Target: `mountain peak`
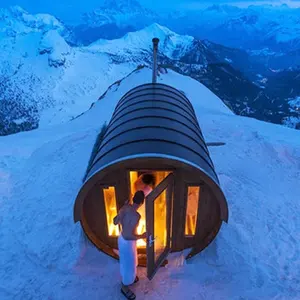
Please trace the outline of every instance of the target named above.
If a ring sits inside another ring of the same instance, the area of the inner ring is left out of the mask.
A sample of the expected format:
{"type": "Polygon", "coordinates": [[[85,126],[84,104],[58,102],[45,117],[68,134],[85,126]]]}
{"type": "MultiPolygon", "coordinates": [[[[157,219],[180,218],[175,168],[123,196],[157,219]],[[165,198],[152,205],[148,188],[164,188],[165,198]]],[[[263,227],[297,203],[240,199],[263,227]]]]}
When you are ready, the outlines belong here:
{"type": "Polygon", "coordinates": [[[139,31],[137,32],[140,32],[145,31],[151,33],[149,34],[157,35],[158,39],[160,37],[158,36],[163,36],[163,38],[167,35],[176,35],[176,33],[170,30],[170,29],[155,22],[150,25],[139,31]]]}
{"type": "Polygon", "coordinates": [[[48,14],[39,14],[33,15],[29,13],[25,10],[19,6],[13,6],[7,9],[0,9],[0,28],[4,28],[8,35],[10,36],[26,32],[27,33],[33,31],[45,31],[54,30],[63,31],[65,26],[53,16],[48,14]]]}
{"type": "Polygon", "coordinates": [[[189,49],[195,39],[192,36],[180,35],[157,23],[154,23],[141,30],[134,32],[130,32],[121,38],[113,40],[106,40],[102,39],[92,44],[88,47],[90,50],[94,50],[102,52],[106,52],[120,55],[121,52],[125,56],[127,51],[132,58],[132,52],[138,52],[142,50],[151,51],[152,47],[152,39],[155,37],[160,39],[159,47],[163,52],[163,54],[169,57],[174,57],[182,55],[189,49]]]}
{"type": "MultiPolygon", "coordinates": [[[[155,22],[148,26],[134,33],[135,35],[137,34],[141,34],[145,33],[152,37],[156,37],[160,39],[161,42],[163,42],[166,38],[171,37],[175,38],[176,37],[180,39],[183,38],[191,41],[195,39],[191,36],[185,35],[180,35],[174,32],[165,26],[161,25],[160,24],[155,22]]],[[[128,35],[132,34],[133,33],[129,33],[128,35]]]]}
{"type": "Polygon", "coordinates": [[[187,49],[195,39],[192,36],[180,35],[172,31],[166,27],[161,25],[157,23],[154,23],[148,26],[141,30],[134,32],[129,33],[124,36],[124,40],[129,44],[137,45],[135,46],[140,48],[143,44],[145,49],[151,47],[152,47],[152,40],[154,37],[159,38],[161,47],[164,47],[165,55],[169,56],[173,53],[175,49],[187,49]]]}

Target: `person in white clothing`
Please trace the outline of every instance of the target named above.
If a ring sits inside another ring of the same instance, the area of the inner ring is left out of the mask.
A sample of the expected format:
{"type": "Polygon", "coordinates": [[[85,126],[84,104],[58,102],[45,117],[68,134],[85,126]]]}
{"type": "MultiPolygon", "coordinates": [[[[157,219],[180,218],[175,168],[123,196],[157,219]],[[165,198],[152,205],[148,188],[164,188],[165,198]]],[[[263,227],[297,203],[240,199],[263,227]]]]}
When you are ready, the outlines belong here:
{"type": "Polygon", "coordinates": [[[133,204],[126,203],[120,210],[118,214],[113,221],[115,225],[121,224],[121,228],[122,230],[118,238],[118,243],[120,263],[120,271],[122,279],[122,283],[121,292],[126,298],[132,300],[136,298],[135,294],[128,287],[139,280],[137,274],[136,276],[138,262],[137,253],[137,240],[142,239],[147,239],[146,232],[141,235],[137,234],[137,227],[141,218],[140,214],[136,211],[143,205],[145,196],[143,191],[137,191],[134,195],[133,200],[133,204]]]}

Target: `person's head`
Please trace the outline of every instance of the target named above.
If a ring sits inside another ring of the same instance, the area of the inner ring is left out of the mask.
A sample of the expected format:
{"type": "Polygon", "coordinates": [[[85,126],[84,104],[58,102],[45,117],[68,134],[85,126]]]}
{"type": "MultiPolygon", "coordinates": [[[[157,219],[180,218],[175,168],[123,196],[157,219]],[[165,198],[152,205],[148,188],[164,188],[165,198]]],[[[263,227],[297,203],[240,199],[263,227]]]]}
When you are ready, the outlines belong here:
{"type": "Polygon", "coordinates": [[[143,174],[142,177],[142,182],[146,185],[148,185],[154,187],[155,185],[155,176],[153,174],[147,173],[148,174],[143,174]]]}
{"type": "Polygon", "coordinates": [[[133,205],[138,208],[142,205],[143,205],[145,197],[145,195],[143,191],[140,190],[136,192],[133,197],[133,205]]]}

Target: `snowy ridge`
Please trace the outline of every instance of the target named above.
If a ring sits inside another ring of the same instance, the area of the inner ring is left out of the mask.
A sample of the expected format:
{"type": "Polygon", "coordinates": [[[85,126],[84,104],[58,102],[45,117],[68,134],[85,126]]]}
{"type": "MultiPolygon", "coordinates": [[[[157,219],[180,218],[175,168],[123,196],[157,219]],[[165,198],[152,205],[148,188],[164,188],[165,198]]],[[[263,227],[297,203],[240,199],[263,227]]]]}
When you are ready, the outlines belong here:
{"type": "MultiPolygon", "coordinates": [[[[106,25],[113,24],[120,28],[129,27],[133,30],[139,30],[152,23],[157,22],[164,25],[178,33],[183,34],[187,33],[199,39],[206,39],[231,47],[255,50],[259,50],[263,48],[269,48],[274,51],[278,52],[282,52],[299,49],[300,45],[299,35],[300,31],[299,21],[300,9],[291,8],[284,4],[280,6],[264,5],[251,5],[247,8],[240,8],[228,5],[213,5],[204,9],[198,9],[182,10],[178,12],[172,10],[165,13],[156,12],[143,8],[140,4],[135,1],[121,1],[119,5],[115,0],[110,0],[93,12],[84,14],[84,23],[88,26],[107,29],[106,25]]],[[[115,38],[114,33],[115,29],[113,27],[111,35],[115,38]]]]}
{"type": "Polygon", "coordinates": [[[89,47],[70,47],[63,37],[63,26],[50,17],[45,17],[45,26],[35,27],[34,23],[28,24],[27,20],[42,20],[42,15],[32,16],[17,6],[9,10],[2,10],[2,15],[8,16],[1,19],[5,20],[5,32],[16,28],[14,36],[8,35],[0,39],[0,76],[2,77],[1,96],[4,115],[0,115],[0,127],[2,134],[14,132],[18,126],[22,131],[65,122],[86,111],[95,100],[111,83],[121,79],[127,75],[140,64],[147,63],[151,60],[151,41],[153,36],[159,36],[166,50],[166,54],[173,55],[175,51],[178,55],[182,55],[188,48],[193,39],[192,37],[178,35],[164,27],[154,24],[136,33],[128,33],[123,39],[112,41],[100,41],[89,47]],[[131,54],[135,51],[135,56],[131,54]]]}
{"type": "MultiPolygon", "coordinates": [[[[256,50],[264,48],[269,48],[276,51],[285,51],[298,49],[300,45],[299,37],[300,29],[299,21],[300,9],[294,9],[284,4],[280,6],[264,5],[251,5],[247,8],[239,8],[226,5],[215,5],[209,8],[199,11],[191,12],[180,22],[186,25],[191,25],[193,34],[196,38],[206,39],[232,47],[256,50]],[[240,35],[240,39],[235,38],[240,35]]],[[[176,20],[171,27],[168,22],[165,24],[180,33],[180,25],[176,26],[176,20]]]]}
{"type": "Polygon", "coordinates": [[[38,31],[57,30],[62,32],[64,29],[64,25],[60,22],[54,17],[50,15],[46,14],[40,14],[32,15],[17,5],[7,9],[0,8],[0,31],[3,35],[4,32],[8,36],[15,36],[21,34],[28,33],[34,31],[38,31]]]}
{"type": "Polygon", "coordinates": [[[66,42],[59,34],[56,30],[51,30],[44,34],[44,35],[41,40],[39,48],[39,53],[42,54],[49,53],[49,55],[48,60],[50,68],[52,66],[57,67],[63,65],[66,61],[66,56],[70,54],[71,52],[71,48],[66,42]]]}
{"type": "MultiPolygon", "coordinates": [[[[16,126],[20,126],[21,130],[26,130],[67,121],[89,108],[91,104],[107,87],[110,83],[127,75],[132,70],[136,68],[136,64],[113,65],[109,56],[103,53],[95,54],[91,51],[86,51],[81,48],[71,48],[62,37],[62,27],[55,22],[47,22],[51,17],[45,19],[44,26],[35,27],[32,22],[28,25],[23,19],[34,19],[36,18],[17,7],[10,10],[2,10],[2,16],[1,21],[4,25],[0,42],[0,73],[1,81],[0,90],[0,105],[5,106],[0,108],[0,128],[2,132],[14,132],[16,126]],[[14,32],[13,36],[7,32],[14,32]]],[[[40,20],[41,16],[36,19],[40,20]]]]}
{"type": "MultiPolygon", "coordinates": [[[[285,118],[293,117],[297,118],[299,113],[295,111],[291,112],[287,104],[279,108],[284,114],[278,114],[278,107],[282,105],[282,98],[278,99],[274,105],[269,104],[270,98],[258,87],[237,70],[239,66],[249,68],[246,62],[248,58],[247,54],[208,42],[198,40],[188,35],[180,35],[165,27],[155,23],[136,32],[130,32],[121,38],[113,40],[100,40],[87,47],[71,47],[65,40],[65,29],[56,19],[46,15],[31,15],[17,6],[9,10],[1,10],[2,17],[0,22],[4,23],[0,39],[0,134],[8,134],[40,127],[67,122],[87,110],[99,95],[103,93],[111,83],[121,79],[141,65],[151,66],[152,62],[152,37],[160,37],[159,49],[160,63],[181,73],[192,77],[204,83],[238,114],[242,112],[252,117],[279,123],[285,118]]],[[[296,126],[292,123],[284,123],[296,126]]]]}
{"type": "MultiPolygon", "coordinates": [[[[127,28],[132,31],[141,29],[155,22],[163,24],[174,31],[180,34],[188,34],[200,39],[207,39],[231,47],[255,50],[267,48],[277,52],[284,52],[299,49],[300,42],[299,37],[300,28],[299,21],[300,9],[293,8],[284,4],[280,6],[264,5],[251,5],[247,8],[240,8],[228,5],[216,5],[203,9],[193,7],[189,10],[181,9],[178,11],[175,4],[168,12],[161,12],[143,7],[139,2],[134,0],[125,1],[107,0],[104,4],[99,6],[94,2],[89,2],[82,6],[81,2],[77,3],[72,3],[72,15],[67,4],[60,1],[51,2],[51,6],[45,5],[52,13],[69,22],[68,25],[83,26],[87,29],[90,28],[95,28],[100,32],[96,35],[94,31],[90,34],[96,37],[93,41],[101,38],[101,31],[107,31],[111,30],[111,33],[103,32],[103,37],[110,39],[123,36],[124,31],[117,29],[127,28]],[[116,36],[116,31],[120,31],[120,35],[116,36]],[[240,39],[235,38],[240,35],[240,39]],[[111,27],[108,25],[116,25],[111,27]]],[[[34,4],[26,3],[28,10],[36,10],[34,4]]],[[[86,31],[79,30],[79,34],[86,34],[86,31]]],[[[81,41],[91,41],[82,37],[81,41]]],[[[42,9],[43,5],[39,3],[38,7],[42,9]]],[[[77,41],[78,37],[73,39],[77,41]]]]}
{"type": "MultiPolygon", "coordinates": [[[[300,132],[280,126],[234,115],[226,108],[220,100],[194,79],[171,72],[159,76],[159,82],[169,84],[185,93],[193,105],[206,141],[226,141],[226,146],[209,148],[223,189],[229,204],[230,223],[223,226],[217,238],[207,249],[187,263],[183,261],[183,253],[173,253],[166,268],[161,268],[150,283],[146,278],[145,269],[139,269],[140,282],[134,288],[138,299],[196,299],[237,300],[243,298],[251,300],[262,299],[280,299],[298,300],[300,295],[299,269],[300,257],[300,235],[299,200],[296,196],[300,194],[300,132]]],[[[1,226],[0,243],[0,276],[1,282],[0,299],[95,299],[108,299],[121,300],[119,281],[119,262],[96,250],[82,238],[80,224],[73,224],[73,205],[97,134],[103,123],[109,120],[118,101],[131,88],[149,81],[151,70],[144,69],[134,73],[113,88],[85,114],[71,122],[0,138],[0,222],[1,226]]]]}
{"type": "Polygon", "coordinates": [[[112,54],[119,54],[126,49],[132,51],[151,50],[152,46],[152,38],[156,37],[160,39],[161,46],[164,50],[164,54],[170,58],[174,58],[174,51],[179,52],[175,54],[179,57],[183,56],[192,44],[194,38],[190,36],[182,36],[175,33],[167,28],[156,23],[155,23],[141,30],[134,32],[129,32],[122,38],[114,40],[99,40],[89,46],[89,49],[94,50],[98,50],[102,52],[108,52],[112,54]]]}

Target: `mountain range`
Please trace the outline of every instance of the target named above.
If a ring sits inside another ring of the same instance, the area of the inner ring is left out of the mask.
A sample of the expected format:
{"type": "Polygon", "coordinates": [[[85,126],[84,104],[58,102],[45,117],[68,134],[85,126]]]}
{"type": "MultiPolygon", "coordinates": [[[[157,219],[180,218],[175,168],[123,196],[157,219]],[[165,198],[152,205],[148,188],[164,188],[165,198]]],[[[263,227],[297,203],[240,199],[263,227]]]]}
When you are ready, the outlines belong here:
{"type": "Polygon", "coordinates": [[[168,12],[160,12],[143,7],[137,0],[124,1],[106,0],[103,5],[92,11],[85,12],[79,24],[72,25],[73,36],[76,43],[86,45],[100,38],[111,39],[121,38],[126,32],[139,30],[155,22],[167,27],[180,34],[186,34],[191,35],[199,39],[206,39],[229,47],[253,50],[260,50],[265,48],[275,52],[288,52],[300,49],[300,9],[291,8],[285,4],[280,6],[264,5],[256,6],[252,5],[247,8],[240,8],[235,6],[225,5],[213,5],[205,9],[173,11],[171,7],[168,12]]]}
{"type": "Polygon", "coordinates": [[[8,10],[0,10],[0,64],[1,68],[0,131],[2,135],[67,121],[87,110],[96,99],[114,82],[122,79],[135,69],[143,66],[152,67],[152,49],[151,41],[154,36],[160,38],[159,53],[159,61],[161,69],[170,68],[181,74],[187,75],[201,82],[222,99],[229,108],[237,114],[294,127],[299,126],[299,110],[295,109],[296,100],[299,95],[297,88],[292,88],[298,81],[299,70],[273,70],[255,56],[244,50],[227,47],[205,40],[200,40],[189,35],[180,35],[156,23],[135,32],[128,32],[122,38],[113,40],[99,39],[87,46],[77,46],[67,42],[71,36],[69,28],[52,16],[43,14],[31,15],[19,7],[14,7],[8,10]],[[276,89],[279,83],[284,86],[277,94],[276,89]]]}

